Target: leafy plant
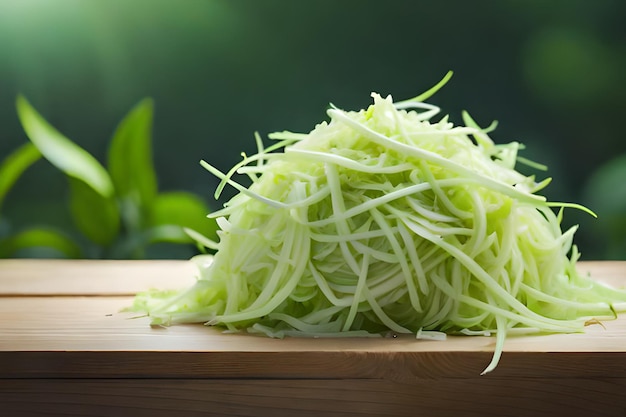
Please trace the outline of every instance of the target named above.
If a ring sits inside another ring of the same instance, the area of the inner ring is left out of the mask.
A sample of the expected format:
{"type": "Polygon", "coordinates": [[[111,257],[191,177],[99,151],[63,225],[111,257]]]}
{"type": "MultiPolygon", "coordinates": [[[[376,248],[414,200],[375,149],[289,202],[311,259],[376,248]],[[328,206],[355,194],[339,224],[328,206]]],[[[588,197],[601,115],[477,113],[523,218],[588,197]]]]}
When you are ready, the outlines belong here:
{"type": "Polygon", "coordinates": [[[149,99],[142,100],[129,112],[117,127],[109,145],[107,167],[103,166],[94,156],[66,137],[47,122],[23,96],[18,96],[16,103],[17,112],[23,128],[30,141],[11,153],[0,165],[0,210],[8,192],[26,169],[42,157],[67,176],[69,187],[69,210],[78,234],[72,234],[46,226],[30,226],[14,233],[0,231],[0,257],[16,256],[21,250],[36,247],[49,248],[68,258],[94,257],[107,258],[143,258],[151,245],[162,243],[191,245],[194,241],[184,229],[207,236],[215,236],[216,225],[214,220],[206,218],[210,208],[196,195],[185,191],[160,192],[152,159],[152,138],[153,102],[149,99]]]}

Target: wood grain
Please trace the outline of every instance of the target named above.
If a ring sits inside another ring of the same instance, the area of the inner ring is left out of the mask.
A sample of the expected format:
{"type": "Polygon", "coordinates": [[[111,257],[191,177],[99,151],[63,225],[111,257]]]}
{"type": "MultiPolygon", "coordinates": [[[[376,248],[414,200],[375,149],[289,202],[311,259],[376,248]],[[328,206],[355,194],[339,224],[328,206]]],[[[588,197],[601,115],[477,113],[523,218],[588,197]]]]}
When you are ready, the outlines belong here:
{"type": "MultiPolygon", "coordinates": [[[[120,311],[131,303],[133,293],[153,287],[164,288],[187,287],[195,278],[195,267],[188,261],[88,261],[0,260],[0,402],[3,415],[17,416],[58,415],[113,416],[217,415],[224,416],[348,415],[503,416],[552,415],[568,412],[572,415],[626,416],[626,317],[587,327],[585,332],[579,334],[508,337],[499,367],[489,375],[479,376],[491,357],[495,341],[492,337],[450,337],[444,341],[426,341],[407,336],[372,339],[275,339],[243,334],[227,334],[203,325],[184,325],[161,328],[151,327],[147,318],[120,311]]],[[[581,262],[580,270],[616,287],[626,285],[626,262],[581,262]]]]}
{"type": "Polygon", "coordinates": [[[165,379],[96,379],[34,380],[0,380],[0,401],[7,416],[104,416],[129,417],[148,416],[152,417],[171,416],[257,416],[288,417],[409,416],[448,417],[452,416],[475,417],[496,416],[500,417],[559,416],[623,417],[626,413],[626,402],[623,398],[626,391],[626,380],[608,381],[589,378],[581,379],[512,379],[475,377],[471,379],[457,379],[419,380],[401,383],[382,379],[332,379],[328,380],[298,379],[232,380],[165,379]]]}
{"type": "Polygon", "coordinates": [[[24,295],[41,296],[70,295],[95,295],[99,296],[116,295],[132,295],[151,288],[168,289],[185,288],[194,282],[197,270],[191,261],[168,260],[133,261],[127,260],[88,260],[0,259],[0,296],[20,296],[24,295]]]}

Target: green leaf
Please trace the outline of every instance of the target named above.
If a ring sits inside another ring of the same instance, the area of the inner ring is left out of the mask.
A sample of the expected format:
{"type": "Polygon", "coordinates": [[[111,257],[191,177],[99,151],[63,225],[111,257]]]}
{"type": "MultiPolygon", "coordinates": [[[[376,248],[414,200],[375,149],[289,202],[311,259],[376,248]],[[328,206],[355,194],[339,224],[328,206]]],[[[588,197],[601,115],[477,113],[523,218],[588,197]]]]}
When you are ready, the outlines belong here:
{"type": "Polygon", "coordinates": [[[0,165],[0,207],[1,207],[5,197],[11,188],[25,170],[41,157],[40,151],[31,143],[26,143],[14,151],[5,158],[0,165]]]}
{"type": "Polygon", "coordinates": [[[185,233],[185,229],[179,225],[165,224],[163,225],[155,226],[148,229],[144,232],[146,242],[151,243],[165,242],[172,243],[191,243],[192,239],[185,233]]]}
{"type": "Polygon", "coordinates": [[[80,247],[70,238],[61,232],[53,229],[41,227],[34,227],[25,230],[0,242],[0,258],[6,258],[15,256],[21,251],[27,249],[44,248],[51,249],[56,252],[65,257],[74,259],[83,257],[80,247]]]}
{"type": "Polygon", "coordinates": [[[47,160],[68,176],[79,179],[101,195],[107,197],[112,196],[114,191],[112,181],[105,169],[93,156],[64,136],[48,123],[30,104],[21,94],[17,99],[16,105],[19,118],[26,134],[47,160]]]}
{"type": "MultiPolygon", "coordinates": [[[[190,243],[194,240],[182,231],[183,228],[192,229],[211,239],[216,239],[217,226],[215,220],[207,218],[210,210],[203,200],[191,193],[185,192],[169,192],[158,195],[153,204],[150,219],[150,223],[152,227],[157,226],[172,225],[180,227],[181,229],[181,234],[171,232],[166,234],[156,234],[155,238],[162,241],[177,241],[181,243],[190,243]]],[[[161,231],[168,230],[161,228],[161,231]]]]}
{"type": "Polygon", "coordinates": [[[70,177],[70,186],[71,190],[70,199],[70,208],[74,222],[79,230],[88,238],[95,243],[104,246],[109,246],[119,233],[120,227],[120,217],[117,204],[112,196],[104,196],[95,190],[88,184],[78,179],[70,177]]]}
{"type": "Polygon", "coordinates": [[[109,148],[108,163],[109,172],[118,196],[123,203],[125,215],[128,225],[136,225],[147,212],[157,192],[157,181],[152,159],[152,143],[151,132],[153,116],[153,103],[151,99],[144,99],[135,106],[121,122],[115,132],[109,148]]]}

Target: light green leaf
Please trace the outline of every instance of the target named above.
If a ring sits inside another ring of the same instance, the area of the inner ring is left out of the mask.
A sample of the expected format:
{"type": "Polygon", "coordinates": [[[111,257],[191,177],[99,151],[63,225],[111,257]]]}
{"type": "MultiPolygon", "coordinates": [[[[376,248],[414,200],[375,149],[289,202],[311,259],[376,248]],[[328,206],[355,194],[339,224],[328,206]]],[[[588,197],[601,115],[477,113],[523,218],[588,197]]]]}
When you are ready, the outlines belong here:
{"type": "MultiPolygon", "coordinates": [[[[181,228],[181,233],[177,238],[181,243],[194,241],[187,234],[182,231],[182,227],[192,229],[211,239],[215,239],[217,227],[215,220],[206,218],[210,210],[203,200],[191,193],[185,192],[169,192],[158,195],[153,204],[150,219],[151,226],[175,225],[181,228]]],[[[168,233],[168,238],[162,240],[169,241],[173,241],[177,234],[168,233]]]]}
{"type": "Polygon", "coordinates": [[[70,201],[70,208],[74,222],[79,230],[88,238],[95,243],[104,246],[110,245],[119,233],[120,225],[120,217],[117,204],[112,196],[104,196],[96,191],[89,185],[79,179],[70,177],[70,186],[71,190],[70,201]]]}
{"type": "Polygon", "coordinates": [[[67,175],[82,181],[102,196],[108,197],[113,195],[113,184],[108,174],[104,168],[93,156],[60,133],[43,118],[21,94],[17,99],[16,105],[19,118],[26,134],[47,160],[67,175]]]}
{"type": "Polygon", "coordinates": [[[162,225],[156,226],[150,228],[145,231],[145,237],[146,243],[157,243],[161,242],[174,243],[191,243],[192,239],[185,233],[184,228],[179,225],[166,224],[162,225]]]}
{"type": "MultiPolygon", "coordinates": [[[[144,99],[135,106],[121,122],[115,132],[109,149],[108,162],[109,172],[118,196],[125,206],[132,205],[125,212],[145,214],[157,193],[157,180],[152,160],[151,137],[151,131],[153,115],[153,103],[151,99],[144,99]]],[[[142,218],[137,219],[132,217],[126,223],[136,224],[142,218]]]]}
{"type": "Polygon", "coordinates": [[[40,151],[31,143],[26,143],[14,151],[5,158],[0,165],[0,207],[1,207],[5,197],[11,188],[25,170],[41,157],[40,151]]]}
{"type": "Polygon", "coordinates": [[[69,237],[57,230],[41,227],[34,227],[25,230],[0,242],[0,258],[6,258],[16,256],[20,251],[39,248],[51,249],[64,257],[75,259],[84,257],[78,244],[69,237]]]}

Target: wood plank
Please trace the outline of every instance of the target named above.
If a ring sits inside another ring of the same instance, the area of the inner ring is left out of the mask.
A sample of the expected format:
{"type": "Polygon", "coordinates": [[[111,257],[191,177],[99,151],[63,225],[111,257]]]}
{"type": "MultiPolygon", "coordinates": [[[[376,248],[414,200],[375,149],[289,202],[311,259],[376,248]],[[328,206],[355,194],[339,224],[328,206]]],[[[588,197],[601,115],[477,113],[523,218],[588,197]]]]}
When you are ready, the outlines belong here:
{"type": "Polygon", "coordinates": [[[603,417],[623,417],[626,413],[626,379],[621,378],[608,381],[591,378],[572,379],[550,378],[545,379],[476,377],[471,379],[427,379],[404,382],[376,379],[312,380],[272,379],[255,380],[141,379],[100,379],[32,380],[0,380],[0,402],[7,416],[66,416],[71,415],[129,417],[147,416],[156,417],[176,415],[188,417],[205,416],[298,416],[302,417],[326,415],[335,417],[360,416],[412,416],[447,417],[457,415],[467,417],[502,416],[513,417],[569,415],[603,417]]]}
{"type": "MultiPolygon", "coordinates": [[[[589,327],[581,334],[508,337],[500,364],[492,374],[479,376],[491,357],[496,341],[491,337],[450,337],[445,341],[426,341],[407,336],[371,339],[275,339],[243,334],[224,334],[217,329],[198,325],[184,325],[153,329],[146,318],[119,310],[131,304],[133,294],[151,287],[168,288],[186,287],[193,282],[195,270],[189,261],[88,261],[0,260],[0,400],[4,416],[163,416],[167,415],[274,416],[362,415],[379,416],[485,416],[553,416],[557,412],[573,415],[626,416],[626,321],[624,317],[589,327]]],[[[582,262],[578,267],[601,281],[618,286],[626,284],[626,262],[582,262]]]]}
{"type": "MultiPolygon", "coordinates": [[[[151,327],[147,318],[134,318],[133,314],[118,311],[132,302],[132,297],[9,297],[0,301],[0,377],[94,377],[106,375],[113,377],[179,377],[183,376],[212,377],[307,377],[379,377],[390,372],[399,375],[427,377],[455,377],[476,375],[486,366],[494,349],[494,337],[449,337],[444,341],[417,340],[409,335],[392,338],[322,338],[314,339],[286,338],[281,340],[245,334],[224,334],[217,329],[199,325],[178,325],[167,328],[151,327]]],[[[621,319],[587,327],[586,333],[509,337],[505,343],[505,352],[496,372],[511,375],[559,375],[563,377],[583,374],[626,376],[626,321],[621,319]]]]}
{"type": "MultiPolygon", "coordinates": [[[[188,352],[152,351],[132,352],[120,351],[100,352],[90,351],[56,352],[44,351],[22,352],[0,352],[0,379],[34,379],[41,378],[56,379],[105,378],[109,379],[128,378],[176,379],[181,378],[214,379],[289,379],[383,379],[401,382],[437,379],[469,379],[477,377],[491,359],[490,352],[427,351],[423,352],[406,351],[390,352],[369,351],[365,349],[359,351],[215,352],[188,352]]],[[[581,352],[514,352],[505,352],[496,370],[483,378],[531,378],[538,379],[555,378],[562,379],[593,378],[606,381],[626,378],[626,357],[623,353],[581,352]]]]}
{"type": "MultiPolygon", "coordinates": [[[[274,339],[244,334],[224,334],[221,330],[201,325],[175,325],[167,328],[150,326],[148,318],[119,311],[132,303],[132,297],[11,297],[0,300],[0,351],[62,350],[133,351],[153,350],[162,351],[305,351],[372,350],[384,352],[391,351],[492,351],[496,338],[480,336],[449,336],[445,341],[427,340],[416,340],[412,335],[403,335],[393,338],[296,338],[274,339]]],[[[621,319],[605,321],[602,325],[589,325],[584,333],[543,335],[509,336],[506,350],[511,351],[576,352],[626,352],[626,320],[621,319]]]]}
{"type": "Polygon", "coordinates": [[[0,296],[17,296],[26,295],[45,296],[68,295],[132,295],[151,288],[168,289],[186,288],[193,283],[197,274],[197,269],[191,261],[177,260],[96,260],[0,259],[0,296]]]}
{"type": "MultiPolygon", "coordinates": [[[[126,262],[99,262],[53,263],[59,274],[45,275],[44,261],[24,278],[39,285],[44,275],[52,282],[59,281],[61,286],[72,286],[69,277],[95,270],[91,276],[98,283],[92,288],[81,288],[90,296],[40,296],[41,291],[31,296],[0,296],[0,377],[96,377],[104,375],[111,377],[180,377],[193,375],[200,377],[305,377],[310,374],[320,378],[341,377],[366,377],[386,375],[390,369],[400,377],[453,377],[476,375],[486,366],[495,347],[495,339],[491,337],[449,337],[444,341],[415,340],[412,336],[371,339],[310,339],[288,338],[281,340],[242,334],[224,334],[217,329],[199,325],[180,325],[167,328],[151,327],[147,318],[119,311],[132,303],[132,296],[97,296],[96,288],[105,288],[108,278],[132,273],[130,278],[117,281],[111,292],[117,288],[123,293],[138,284],[127,282],[136,280],[147,286],[159,273],[183,271],[190,266],[186,261],[133,263],[125,270],[126,262]],[[196,353],[197,356],[175,356],[176,353],[196,353]],[[150,365],[155,362],[167,363],[157,368],[150,365]],[[66,267],[73,273],[62,273],[66,267]]],[[[525,374],[569,377],[584,374],[623,376],[626,372],[626,320],[622,318],[587,327],[585,333],[507,337],[505,352],[497,371],[503,375],[525,374]]],[[[583,263],[582,267],[612,283],[624,282],[625,262],[583,263]]],[[[47,283],[46,287],[60,293],[71,292],[47,283]]],[[[24,267],[14,263],[10,269],[16,271],[24,267]]],[[[166,279],[166,273],[156,279],[166,279]]]]}

